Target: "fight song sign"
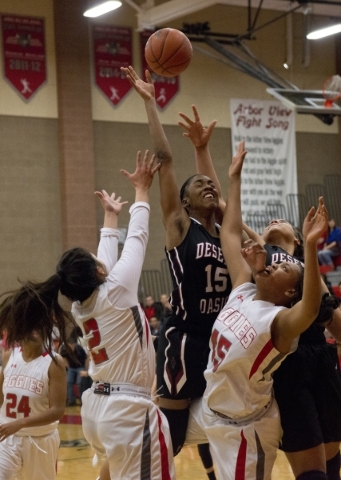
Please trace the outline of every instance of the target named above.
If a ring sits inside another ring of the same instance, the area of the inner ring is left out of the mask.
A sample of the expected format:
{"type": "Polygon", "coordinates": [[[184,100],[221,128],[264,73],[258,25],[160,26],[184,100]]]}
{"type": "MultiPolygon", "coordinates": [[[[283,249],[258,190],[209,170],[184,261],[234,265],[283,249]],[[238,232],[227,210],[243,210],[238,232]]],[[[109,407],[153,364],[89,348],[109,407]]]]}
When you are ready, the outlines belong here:
{"type": "Polygon", "coordinates": [[[240,141],[245,139],[245,147],[248,153],[245,158],[242,173],[242,185],[241,194],[243,219],[246,223],[249,215],[265,215],[268,204],[277,204],[286,205],[286,195],[297,193],[296,144],[295,137],[295,112],[276,101],[268,101],[245,99],[230,99],[232,146],[234,154],[240,141]]]}
{"type": "Polygon", "coordinates": [[[95,76],[95,82],[97,86],[113,106],[118,105],[128,92],[132,88],[124,72],[120,71],[120,67],[127,67],[132,64],[132,33],[131,29],[127,27],[111,26],[99,26],[94,26],[93,33],[93,52],[95,76]]]}
{"type": "Polygon", "coordinates": [[[145,78],[145,70],[147,69],[151,72],[151,76],[154,83],[155,89],[155,97],[157,105],[161,110],[165,108],[173,98],[177,94],[179,90],[179,76],[171,77],[166,77],[158,75],[152,72],[146,61],[144,53],[146,44],[153,31],[142,31],[140,34],[141,58],[142,72],[142,78],[145,78]]]}
{"type": "Polygon", "coordinates": [[[45,41],[44,20],[39,18],[9,15],[1,16],[4,75],[6,79],[20,95],[26,101],[30,99],[39,88],[43,85],[46,80],[46,66],[45,41]]]}

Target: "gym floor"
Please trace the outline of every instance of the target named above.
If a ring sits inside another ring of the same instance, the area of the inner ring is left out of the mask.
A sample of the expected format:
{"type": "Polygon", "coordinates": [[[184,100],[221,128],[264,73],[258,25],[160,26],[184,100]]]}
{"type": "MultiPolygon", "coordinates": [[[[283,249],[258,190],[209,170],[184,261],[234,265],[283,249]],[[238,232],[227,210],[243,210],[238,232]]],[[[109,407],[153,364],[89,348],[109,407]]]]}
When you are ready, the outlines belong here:
{"type": "MultiPolygon", "coordinates": [[[[80,407],[76,406],[67,408],[63,419],[59,426],[59,430],[61,439],[61,445],[58,456],[58,469],[57,480],[69,480],[72,478],[82,478],[82,480],[95,480],[99,474],[100,467],[93,468],[92,465],[93,452],[85,440],[82,431],[80,413],[80,407]]],[[[175,459],[177,480],[208,480],[202,465],[195,446],[186,446],[182,451],[175,459]]],[[[293,480],[294,476],[292,475],[290,467],[283,453],[279,451],[273,472],[272,479],[281,480],[293,480]]]]}

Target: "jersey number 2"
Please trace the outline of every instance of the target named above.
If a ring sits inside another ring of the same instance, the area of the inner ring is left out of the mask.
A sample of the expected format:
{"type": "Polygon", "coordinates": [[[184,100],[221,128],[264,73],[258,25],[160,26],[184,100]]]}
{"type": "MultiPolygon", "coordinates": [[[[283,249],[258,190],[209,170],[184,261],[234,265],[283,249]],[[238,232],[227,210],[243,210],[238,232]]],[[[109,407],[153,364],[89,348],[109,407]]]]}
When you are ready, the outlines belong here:
{"type": "Polygon", "coordinates": [[[212,353],[213,371],[214,373],[218,367],[224,359],[231,345],[231,344],[223,335],[219,334],[219,331],[215,329],[212,333],[211,337],[212,349],[212,353]]]}
{"type": "Polygon", "coordinates": [[[107,353],[105,348],[101,348],[96,352],[92,351],[101,344],[101,337],[99,329],[98,324],[95,318],[91,318],[83,323],[83,326],[86,334],[92,334],[92,337],[88,341],[88,346],[94,362],[96,366],[97,365],[102,363],[108,359],[107,353]]]}
{"type": "Polygon", "coordinates": [[[6,399],[6,415],[7,417],[16,419],[17,417],[17,413],[23,413],[24,417],[28,417],[31,410],[30,406],[29,405],[29,397],[25,396],[22,396],[18,405],[17,407],[17,398],[18,398],[16,394],[8,393],[7,392],[6,399]]]}

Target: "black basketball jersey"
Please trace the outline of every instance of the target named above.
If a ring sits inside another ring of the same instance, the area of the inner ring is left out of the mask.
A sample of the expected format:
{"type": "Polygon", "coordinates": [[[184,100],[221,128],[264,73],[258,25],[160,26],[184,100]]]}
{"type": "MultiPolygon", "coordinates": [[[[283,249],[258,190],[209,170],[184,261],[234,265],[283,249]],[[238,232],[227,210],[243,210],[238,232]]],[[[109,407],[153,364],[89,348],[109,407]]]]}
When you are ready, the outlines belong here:
{"type": "MultiPolygon", "coordinates": [[[[289,255],[283,248],[266,244],[265,243],[264,247],[267,253],[266,264],[286,262],[293,263],[299,263],[304,267],[303,259],[289,255]]],[[[300,335],[299,344],[318,344],[325,343],[324,327],[314,322],[309,328],[300,335]]]]}
{"type": "Polygon", "coordinates": [[[191,223],[185,239],[180,245],[166,252],[174,288],[169,301],[177,318],[183,326],[183,331],[204,331],[210,333],[214,322],[218,314],[226,302],[232,287],[226,264],[224,260],[219,238],[211,236],[199,222],[191,218],[191,223]]]}
{"type": "Polygon", "coordinates": [[[281,247],[265,244],[264,247],[267,253],[266,261],[266,265],[271,265],[271,263],[278,263],[285,262],[301,264],[303,266],[304,266],[303,259],[296,257],[292,256],[289,254],[283,249],[281,247]]]}

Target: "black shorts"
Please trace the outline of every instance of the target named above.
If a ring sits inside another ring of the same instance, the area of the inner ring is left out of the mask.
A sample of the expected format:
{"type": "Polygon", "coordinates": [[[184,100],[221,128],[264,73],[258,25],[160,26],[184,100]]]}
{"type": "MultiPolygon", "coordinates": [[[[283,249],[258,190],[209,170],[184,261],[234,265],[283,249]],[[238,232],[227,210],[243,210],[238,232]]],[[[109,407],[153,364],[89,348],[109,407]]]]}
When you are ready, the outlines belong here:
{"type": "Polygon", "coordinates": [[[209,335],[204,335],[196,333],[180,331],[172,322],[172,317],[168,317],[165,321],[160,333],[157,354],[157,382],[158,394],[164,398],[173,399],[185,399],[201,397],[203,394],[206,386],[206,382],[203,374],[207,366],[209,351],[209,335]]]}
{"type": "Polygon", "coordinates": [[[280,410],[283,436],[280,448],[286,452],[295,452],[312,448],[324,443],[341,441],[341,379],[336,347],[329,344],[319,345],[299,345],[297,351],[287,357],[274,375],[274,392],[280,410]]]}

